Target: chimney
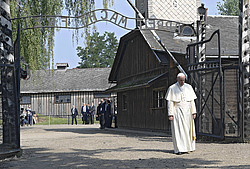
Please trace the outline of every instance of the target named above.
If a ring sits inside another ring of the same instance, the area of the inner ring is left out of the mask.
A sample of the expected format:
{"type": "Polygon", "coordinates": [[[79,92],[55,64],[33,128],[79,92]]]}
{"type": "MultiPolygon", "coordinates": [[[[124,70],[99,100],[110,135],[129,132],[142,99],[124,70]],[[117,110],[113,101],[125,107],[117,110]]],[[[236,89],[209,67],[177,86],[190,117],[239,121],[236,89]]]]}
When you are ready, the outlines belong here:
{"type": "Polygon", "coordinates": [[[68,67],[69,67],[68,63],[56,63],[56,68],[59,70],[66,70],[67,68],[68,67]]]}

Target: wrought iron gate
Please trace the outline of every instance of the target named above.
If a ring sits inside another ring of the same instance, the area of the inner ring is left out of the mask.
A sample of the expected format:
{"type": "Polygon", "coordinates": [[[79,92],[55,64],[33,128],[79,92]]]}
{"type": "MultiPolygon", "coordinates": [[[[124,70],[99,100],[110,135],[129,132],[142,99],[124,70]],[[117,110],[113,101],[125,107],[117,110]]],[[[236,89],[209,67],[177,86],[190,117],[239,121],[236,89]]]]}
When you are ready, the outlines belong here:
{"type": "MultiPolygon", "coordinates": [[[[0,52],[1,52],[0,67],[0,74],[1,72],[0,81],[0,96],[1,100],[0,105],[0,148],[3,153],[3,158],[8,156],[12,154],[18,154],[20,151],[20,103],[19,99],[20,87],[20,35],[19,26],[17,33],[17,38],[14,44],[14,49],[12,46],[11,26],[3,26],[3,23],[1,23],[1,37],[0,41],[1,45],[0,52]],[[7,55],[8,56],[12,55],[14,54],[13,60],[8,59],[7,55]]],[[[0,160],[2,157],[0,155],[0,160]]]]}
{"type": "Polygon", "coordinates": [[[196,129],[199,136],[206,136],[223,139],[226,136],[239,137],[240,119],[237,108],[238,92],[237,93],[238,85],[238,67],[235,63],[235,61],[226,60],[222,60],[220,52],[220,33],[218,29],[211,36],[208,40],[195,43],[189,44],[187,48],[188,69],[189,79],[188,79],[190,83],[194,88],[197,94],[197,110],[196,129]],[[208,45],[213,42],[216,42],[217,55],[213,57],[206,57],[201,61],[197,56],[198,51],[200,46],[204,44],[208,45]]]}

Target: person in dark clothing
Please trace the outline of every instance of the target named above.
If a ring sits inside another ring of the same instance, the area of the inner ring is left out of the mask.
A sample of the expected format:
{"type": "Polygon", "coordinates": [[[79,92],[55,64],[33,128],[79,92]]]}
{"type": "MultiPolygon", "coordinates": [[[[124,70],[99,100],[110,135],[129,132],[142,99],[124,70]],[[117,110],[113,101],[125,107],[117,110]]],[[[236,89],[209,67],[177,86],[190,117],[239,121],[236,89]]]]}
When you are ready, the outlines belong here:
{"type": "Polygon", "coordinates": [[[106,104],[102,98],[101,100],[100,107],[100,111],[98,112],[100,112],[98,116],[99,116],[100,124],[100,129],[104,129],[105,128],[104,124],[105,120],[104,120],[105,106],[106,104]]]}
{"type": "Polygon", "coordinates": [[[93,101],[91,106],[89,106],[90,120],[91,124],[94,124],[95,108],[94,103],[93,101]]]}
{"type": "Polygon", "coordinates": [[[106,110],[104,115],[105,119],[105,127],[110,128],[111,128],[112,120],[111,108],[111,104],[110,100],[106,100],[106,110]]]}
{"type": "Polygon", "coordinates": [[[25,123],[27,126],[28,123],[27,118],[27,114],[25,109],[23,108],[21,108],[20,115],[20,122],[21,126],[25,126],[25,123]]]}
{"type": "Polygon", "coordinates": [[[84,102],[83,105],[81,109],[81,112],[83,124],[89,124],[87,116],[88,112],[89,112],[88,107],[84,102]]]}
{"type": "Polygon", "coordinates": [[[117,119],[117,105],[115,103],[114,108],[114,118],[115,124],[115,128],[118,128],[117,119]]]}
{"type": "Polygon", "coordinates": [[[27,114],[27,118],[28,124],[26,124],[31,126],[33,123],[33,115],[32,117],[33,113],[32,115],[32,110],[30,106],[28,106],[28,108],[26,110],[27,114]]]}
{"type": "Polygon", "coordinates": [[[87,119],[86,124],[90,124],[91,119],[90,108],[89,104],[87,104],[86,107],[87,107],[86,111],[87,119]]]}
{"type": "Polygon", "coordinates": [[[101,115],[100,111],[101,107],[101,102],[99,102],[97,108],[96,117],[96,121],[100,121],[100,113],[101,115]]]}
{"type": "Polygon", "coordinates": [[[72,118],[72,126],[74,122],[75,119],[75,123],[77,126],[77,118],[78,112],[77,107],[76,109],[74,105],[73,105],[71,110],[72,118]]]}

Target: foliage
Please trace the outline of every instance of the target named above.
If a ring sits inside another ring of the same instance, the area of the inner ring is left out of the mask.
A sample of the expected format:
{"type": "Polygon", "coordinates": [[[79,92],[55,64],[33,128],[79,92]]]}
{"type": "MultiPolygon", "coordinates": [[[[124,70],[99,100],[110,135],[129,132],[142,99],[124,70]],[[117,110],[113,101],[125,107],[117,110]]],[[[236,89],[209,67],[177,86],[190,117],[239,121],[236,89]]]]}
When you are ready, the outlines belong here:
{"type": "Polygon", "coordinates": [[[217,9],[219,10],[219,14],[224,15],[232,15],[237,16],[239,13],[239,0],[222,0],[223,2],[224,3],[218,2],[217,3],[217,9]]]}
{"type": "MultiPolygon", "coordinates": [[[[11,15],[11,19],[16,18],[30,16],[60,15],[61,15],[62,11],[66,10],[69,16],[78,16],[95,8],[95,0],[11,0],[10,3],[11,15]]],[[[53,51],[54,43],[55,29],[51,28],[42,28],[38,29],[22,30],[21,33],[21,55],[32,70],[43,69],[49,68],[51,64],[50,61],[53,60],[53,51]]],[[[103,4],[106,8],[109,6],[113,5],[113,0],[103,0],[103,4]]],[[[17,30],[17,25],[18,19],[12,21],[12,30],[17,30]]],[[[80,35],[82,36],[88,36],[90,31],[91,32],[90,28],[86,28],[84,32],[80,35]]],[[[77,40],[79,35],[77,30],[73,35],[77,40]]],[[[13,31],[13,42],[16,38],[16,31],[13,31]]],[[[49,23],[43,22],[41,23],[45,26],[49,23]]],[[[84,22],[88,22],[88,18],[85,18],[84,22]]],[[[79,22],[75,24],[80,24],[79,22]]],[[[88,42],[88,37],[86,39],[88,42]]]]}
{"type": "Polygon", "coordinates": [[[85,48],[80,47],[79,45],[77,48],[77,54],[79,58],[80,56],[81,62],[79,62],[80,66],[77,67],[79,68],[86,68],[105,67],[111,67],[113,63],[118,46],[118,41],[115,36],[114,33],[105,32],[103,35],[99,35],[99,33],[95,31],[90,35],[90,39],[85,48]]]}
{"type": "MultiPolygon", "coordinates": [[[[21,55],[24,59],[26,63],[28,63],[30,68],[34,70],[35,69],[48,68],[50,63],[51,55],[53,58],[53,51],[55,31],[54,29],[47,29],[33,29],[21,31],[21,55]]],[[[60,15],[63,8],[63,4],[62,4],[61,0],[57,0],[51,1],[47,0],[39,1],[23,0],[18,1],[11,1],[10,5],[11,7],[11,14],[12,18],[17,18],[23,16],[29,16],[56,15],[60,15]]],[[[17,20],[12,21],[12,22],[12,29],[17,30],[17,20]]],[[[16,32],[13,32],[13,40],[15,40],[16,32]]]]}

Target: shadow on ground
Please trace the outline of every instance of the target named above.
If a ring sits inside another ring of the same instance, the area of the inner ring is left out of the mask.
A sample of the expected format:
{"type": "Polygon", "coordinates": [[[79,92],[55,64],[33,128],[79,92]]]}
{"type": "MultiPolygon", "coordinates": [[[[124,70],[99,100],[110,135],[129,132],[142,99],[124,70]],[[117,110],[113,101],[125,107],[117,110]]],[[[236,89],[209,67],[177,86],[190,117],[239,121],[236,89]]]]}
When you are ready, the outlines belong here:
{"type": "Polygon", "coordinates": [[[167,136],[163,133],[150,132],[144,131],[138,131],[121,129],[113,128],[106,129],[102,130],[98,128],[58,128],[48,129],[47,127],[46,131],[61,132],[70,132],[79,134],[84,136],[86,134],[108,134],[106,135],[112,134],[119,135],[127,137],[135,137],[139,138],[140,141],[153,141],[168,142],[172,142],[172,141],[171,137],[167,136]]]}
{"type": "MultiPolygon", "coordinates": [[[[174,155],[172,150],[166,150],[147,148],[149,149],[140,149],[123,146],[125,147],[114,148],[110,147],[103,149],[101,148],[92,150],[76,149],[71,149],[70,152],[51,152],[51,149],[47,148],[35,148],[23,147],[23,155],[19,158],[13,158],[1,161],[0,166],[1,169],[13,168],[14,169],[24,168],[29,169],[59,169],[63,168],[67,169],[72,168],[106,168],[110,169],[119,168],[250,168],[250,165],[246,165],[220,166],[223,162],[219,160],[203,159],[202,157],[198,158],[191,158],[185,155],[181,156],[174,155]],[[142,154],[150,154],[156,152],[163,153],[162,158],[147,158],[142,154]],[[130,158],[130,154],[136,154],[136,152],[140,152],[138,157],[130,158]],[[116,154],[124,154],[123,160],[116,156],[116,154]],[[104,154],[114,155],[108,158],[104,154]]],[[[171,137],[157,136],[155,134],[146,132],[131,132],[124,130],[109,129],[105,130],[101,130],[97,128],[68,128],[63,126],[59,128],[40,127],[45,131],[62,132],[62,133],[69,132],[76,133],[83,137],[88,134],[104,134],[111,135],[109,134],[121,135],[127,137],[135,137],[142,141],[150,141],[171,142],[171,137]]],[[[30,128],[29,128],[22,129],[29,132],[30,128]]]]}
{"type": "MultiPolygon", "coordinates": [[[[35,168],[40,169],[53,168],[108,168],[112,169],[117,168],[204,168],[205,165],[207,169],[208,168],[250,168],[250,165],[237,165],[228,167],[215,167],[221,162],[217,160],[211,161],[198,158],[190,159],[179,156],[172,158],[153,158],[145,159],[138,157],[138,159],[130,160],[108,159],[102,159],[98,157],[103,153],[104,150],[89,150],[85,151],[74,149],[72,153],[49,153],[45,152],[49,149],[36,149],[25,149],[23,156],[19,159],[15,158],[0,162],[0,169],[13,168],[17,169],[22,168],[35,168]]],[[[128,148],[120,148],[118,149],[106,149],[105,151],[115,152],[118,151],[125,151],[129,154],[129,151],[136,151],[128,148]]],[[[142,151],[155,151],[153,150],[139,150],[142,151]]]]}

